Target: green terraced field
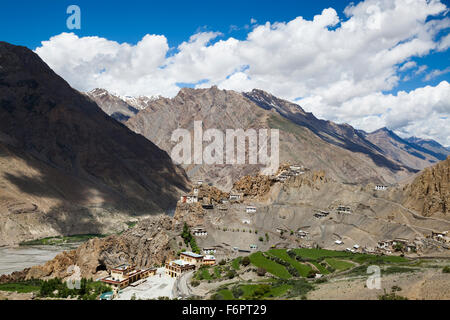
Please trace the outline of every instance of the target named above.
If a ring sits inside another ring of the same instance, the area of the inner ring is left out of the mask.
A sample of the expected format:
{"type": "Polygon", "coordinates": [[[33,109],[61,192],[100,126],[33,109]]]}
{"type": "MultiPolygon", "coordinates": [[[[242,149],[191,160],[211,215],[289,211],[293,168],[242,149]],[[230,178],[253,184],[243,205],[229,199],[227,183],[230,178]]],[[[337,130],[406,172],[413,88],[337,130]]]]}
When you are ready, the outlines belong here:
{"type": "Polygon", "coordinates": [[[258,289],[260,290],[264,287],[270,287],[265,290],[269,290],[267,292],[261,291],[264,293],[260,296],[265,298],[272,297],[277,297],[282,295],[292,288],[292,285],[284,284],[275,286],[263,285],[258,284],[256,285],[243,285],[239,287],[243,290],[243,294],[240,298],[247,299],[251,299],[258,295],[258,289]]]}
{"type": "Polygon", "coordinates": [[[239,258],[234,259],[231,264],[232,266],[235,270],[239,270],[241,261],[242,259],[242,257],[237,257],[239,258]]]}
{"type": "Polygon", "coordinates": [[[312,264],[318,269],[320,273],[325,275],[330,273],[330,271],[328,271],[325,267],[321,265],[317,262],[311,261],[310,263],[312,264]]]}
{"type": "Polygon", "coordinates": [[[292,277],[286,269],[285,267],[279,264],[264,257],[262,253],[261,252],[258,252],[254,253],[249,256],[251,263],[257,267],[259,267],[263,268],[268,272],[278,277],[283,279],[287,279],[292,277]]]}
{"type": "Polygon", "coordinates": [[[305,277],[309,274],[307,273],[313,269],[308,265],[299,262],[292,258],[287,254],[287,250],[283,249],[272,249],[267,252],[267,253],[274,256],[279,258],[291,264],[294,268],[298,270],[299,274],[304,277],[305,277]]]}
{"type": "Polygon", "coordinates": [[[325,261],[333,268],[340,271],[341,270],[346,270],[355,266],[354,264],[349,262],[340,260],[333,258],[326,258],[325,261]]]}

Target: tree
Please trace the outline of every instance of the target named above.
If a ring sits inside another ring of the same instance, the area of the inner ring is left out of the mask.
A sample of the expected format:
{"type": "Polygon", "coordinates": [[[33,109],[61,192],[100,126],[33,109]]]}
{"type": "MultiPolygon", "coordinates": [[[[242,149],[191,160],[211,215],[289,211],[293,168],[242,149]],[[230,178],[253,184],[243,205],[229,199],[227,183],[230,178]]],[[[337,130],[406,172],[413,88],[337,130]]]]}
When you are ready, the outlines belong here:
{"type": "Polygon", "coordinates": [[[183,228],[183,230],[181,236],[184,240],[186,246],[191,242],[192,236],[190,232],[190,230],[186,222],[185,221],[183,228]]]}
{"type": "Polygon", "coordinates": [[[394,248],[394,250],[398,252],[399,251],[403,251],[403,245],[400,243],[396,243],[393,248],[394,248]]]}
{"type": "Polygon", "coordinates": [[[260,276],[265,276],[266,272],[266,270],[264,268],[260,267],[257,269],[257,275],[260,276]]]}
{"type": "Polygon", "coordinates": [[[229,270],[226,275],[228,279],[233,279],[236,275],[236,271],[233,270],[229,270]]]}
{"type": "Polygon", "coordinates": [[[242,258],[241,263],[243,266],[248,266],[251,262],[249,257],[247,256],[246,256],[242,258]]]}
{"type": "Polygon", "coordinates": [[[316,274],[317,273],[313,270],[310,270],[307,275],[307,278],[314,278],[316,274]]]}

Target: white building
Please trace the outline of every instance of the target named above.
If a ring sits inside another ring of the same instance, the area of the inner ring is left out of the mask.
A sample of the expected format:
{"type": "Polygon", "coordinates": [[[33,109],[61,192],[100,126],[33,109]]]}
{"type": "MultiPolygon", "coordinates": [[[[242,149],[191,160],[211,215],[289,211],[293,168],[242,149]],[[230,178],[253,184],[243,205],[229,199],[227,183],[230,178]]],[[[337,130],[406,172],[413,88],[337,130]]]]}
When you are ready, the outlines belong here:
{"type": "Polygon", "coordinates": [[[188,203],[190,204],[199,202],[198,201],[198,196],[196,195],[183,195],[182,197],[181,195],[180,201],[183,203],[188,203]]]}
{"type": "Polygon", "coordinates": [[[241,199],[241,195],[239,194],[230,194],[229,200],[232,201],[239,201],[241,199]]]}
{"type": "Polygon", "coordinates": [[[351,214],[351,208],[347,206],[338,206],[337,209],[336,208],[338,214],[351,214]]]}
{"type": "Polygon", "coordinates": [[[309,233],[307,231],[299,230],[298,229],[297,235],[301,238],[305,238],[307,237],[309,233]]]}
{"type": "Polygon", "coordinates": [[[214,254],[216,253],[216,249],[214,248],[204,248],[203,251],[205,255],[209,255],[214,254]]]}
{"type": "Polygon", "coordinates": [[[383,191],[387,190],[388,187],[383,185],[376,185],[374,189],[379,191],[383,191]]]}
{"type": "Polygon", "coordinates": [[[195,227],[192,231],[195,236],[207,236],[208,234],[208,233],[204,228],[197,227],[196,229],[195,227]]]}
{"type": "Polygon", "coordinates": [[[256,213],[256,207],[251,206],[247,206],[246,211],[246,213],[256,213]]]}
{"type": "Polygon", "coordinates": [[[344,242],[340,240],[336,240],[335,243],[335,244],[340,245],[344,244],[342,243],[344,242]]]}
{"type": "Polygon", "coordinates": [[[243,219],[242,222],[244,224],[251,224],[251,221],[247,219],[243,219]]]}

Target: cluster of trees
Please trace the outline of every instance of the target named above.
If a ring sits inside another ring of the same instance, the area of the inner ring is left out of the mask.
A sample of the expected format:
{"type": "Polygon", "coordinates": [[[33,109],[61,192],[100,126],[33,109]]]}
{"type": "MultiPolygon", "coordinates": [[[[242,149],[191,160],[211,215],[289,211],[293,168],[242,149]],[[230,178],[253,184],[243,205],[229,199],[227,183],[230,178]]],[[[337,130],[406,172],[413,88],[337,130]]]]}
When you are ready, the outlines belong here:
{"type": "Polygon", "coordinates": [[[100,282],[95,282],[91,279],[81,279],[79,288],[69,288],[68,284],[60,279],[56,278],[45,281],[42,282],[39,292],[40,297],[67,298],[76,298],[86,300],[95,300],[100,295],[111,290],[109,286],[100,282]]]}
{"type": "Polygon", "coordinates": [[[183,230],[181,236],[182,237],[184,241],[186,246],[190,245],[192,252],[199,254],[200,254],[200,249],[197,244],[196,241],[195,237],[192,235],[188,226],[185,221],[183,228],[183,230]]]}

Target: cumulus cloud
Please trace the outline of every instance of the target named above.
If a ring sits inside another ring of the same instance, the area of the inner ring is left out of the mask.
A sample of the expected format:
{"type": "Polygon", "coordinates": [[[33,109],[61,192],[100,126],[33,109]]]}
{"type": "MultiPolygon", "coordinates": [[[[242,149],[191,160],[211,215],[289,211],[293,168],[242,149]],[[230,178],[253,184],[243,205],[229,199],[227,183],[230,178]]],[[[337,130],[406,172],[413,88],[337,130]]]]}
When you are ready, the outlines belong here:
{"type": "Polygon", "coordinates": [[[414,135],[426,138],[433,138],[438,140],[445,145],[450,145],[449,124],[448,116],[450,115],[450,85],[447,81],[443,81],[436,86],[428,86],[416,89],[410,92],[400,91],[396,95],[390,94],[374,93],[360,97],[353,98],[345,102],[338,107],[324,104],[323,100],[312,98],[303,99],[302,103],[304,106],[311,104],[315,107],[319,114],[325,110],[331,110],[334,112],[332,119],[339,122],[346,122],[358,128],[363,128],[368,131],[373,131],[385,126],[404,135],[414,135]]]}
{"type": "Polygon", "coordinates": [[[63,33],[43,42],[35,51],[58,73],[77,89],[85,91],[98,87],[102,87],[122,95],[153,95],[174,96],[179,90],[177,83],[192,83],[202,87],[215,84],[221,88],[245,91],[255,88],[263,89],[283,98],[298,102],[306,109],[323,118],[350,123],[362,129],[369,130],[375,125],[382,126],[387,125],[398,131],[429,127],[428,136],[449,144],[450,129],[439,130],[433,133],[433,121],[414,119],[418,112],[408,112],[402,103],[408,102],[409,107],[417,107],[405,96],[426,98],[422,95],[430,95],[427,105],[422,105],[425,114],[434,115],[441,120],[448,112],[449,98],[446,103],[434,98],[444,96],[449,91],[448,82],[443,82],[439,86],[420,88],[408,93],[399,92],[396,96],[381,93],[394,89],[401,80],[400,72],[413,68],[417,74],[423,73],[427,66],[417,66],[410,58],[424,56],[433,51],[443,51],[449,48],[449,39],[447,35],[437,40],[437,35],[450,26],[450,19],[445,16],[447,7],[438,1],[382,0],[367,0],[347,7],[344,12],[345,16],[342,20],[333,8],[327,8],[310,20],[300,17],[288,22],[267,23],[259,25],[252,21],[253,30],[249,31],[246,39],[224,38],[222,34],[215,32],[199,32],[178,46],[173,54],[169,54],[168,40],[163,35],[147,35],[136,45],[124,44],[98,37],[78,37],[73,34],[63,33]],[[398,110],[402,110],[407,113],[401,116],[398,110]]]}

